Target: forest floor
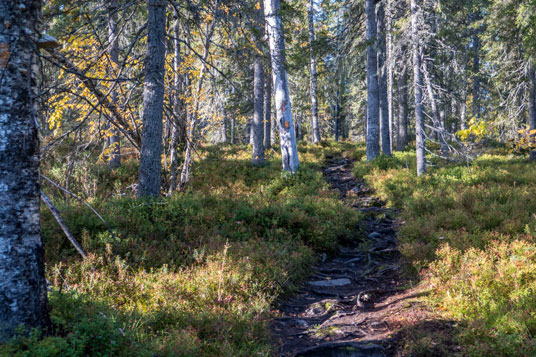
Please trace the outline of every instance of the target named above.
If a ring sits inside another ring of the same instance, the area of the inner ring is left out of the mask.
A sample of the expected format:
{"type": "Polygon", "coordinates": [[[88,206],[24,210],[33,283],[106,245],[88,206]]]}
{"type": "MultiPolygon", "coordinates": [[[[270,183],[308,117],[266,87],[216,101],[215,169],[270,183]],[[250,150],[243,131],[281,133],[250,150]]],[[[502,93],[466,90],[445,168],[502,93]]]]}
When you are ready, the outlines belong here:
{"type": "Polygon", "coordinates": [[[67,226],[89,254],[87,259],[80,259],[47,209],[42,206],[41,227],[44,242],[47,279],[51,282],[49,297],[53,334],[42,339],[39,331],[0,345],[0,356],[281,356],[536,356],[536,200],[536,166],[523,155],[510,153],[504,145],[486,149],[471,161],[445,161],[431,155],[427,175],[416,176],[415,147],[367,162],[364,144],[325,142],[315,145],[300,142],[300,170],[294,176],[282,173],[279,149],[268,150],[264,167],[252,167],[250,146],[208,146],[201,148],[189,189],[154,202],[139,202],[130,188],[137,181],[138,165],[134,160],[111,172],[106,164],[93,164],[85,159],[71,169],[62,155],[43,164],[43,174],[58,183],[70,176],[70,190],[91,203],[109,224],[112,232],[83,204],[67,200],[64,193],[44,184],[43,188],[59,209],[67,226]]]}
{"type": "Polygon", "coordinates": [[[444,320],[434,314],[419,298],[426,294],[412,284],[403,271],[401,255],[397,248],[397,231],[401,221],[396,210],[385,206],[386,202],[374,196],[373,192],[362,179],[355,178],[352,173],[352,160],[341,157],[326,156],[324,174],[332,189],[340,192],[341,198],[346,204],[361,212],[365,217],[356,230],[355,235],[346,246],[341,247],[334,258],[325,259],[313,268],[314,273],[295,296],[279,304],[278,309],[280,316],[273,320],[272,329],[278,343],[280,356],[407,356],[405,344],[411,344],[411,355],[443,356],[456,354],[460,347],[455,344],[452,337],[453,322],[444,320]],[[423,346],[415,346],[416,340],[423,346]]]}

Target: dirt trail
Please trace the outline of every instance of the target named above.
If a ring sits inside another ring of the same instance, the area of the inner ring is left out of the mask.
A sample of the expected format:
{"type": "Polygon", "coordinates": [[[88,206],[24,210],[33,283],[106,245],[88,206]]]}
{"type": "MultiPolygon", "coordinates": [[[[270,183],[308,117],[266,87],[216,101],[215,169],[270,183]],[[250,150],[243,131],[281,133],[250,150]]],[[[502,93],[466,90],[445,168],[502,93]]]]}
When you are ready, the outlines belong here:
{"type": "Polygon", "coordinates": [[[408,312],[409,299],[415,296],[415,291],[402,288],[403,283],[400,271],[400,255],[397,249],[396,230],[396,212],[385,207],[383,202],[372,196],[369,188],[362,182],[355,179],[351,172],[352,162],[348,159],[327,157],[324,173],[333,189],[340,191],[342,200],[365,214],[363,225],[365,237],[357,232],[354,243],[341,249],[335,258],[326,260],[313,268],[314,273],[296,296],[280,304],[278,308],[282,316],[273,321],[272,330],[278,341],[280,356],[324,356],[328,357],[365,356],[377,357],[398,355],[396,343],[400,336],[400,331],[408,320],[408,314],[412,315],[409,319],[415,321],[421,318],[415,315],[415,311],[408,312]]]}

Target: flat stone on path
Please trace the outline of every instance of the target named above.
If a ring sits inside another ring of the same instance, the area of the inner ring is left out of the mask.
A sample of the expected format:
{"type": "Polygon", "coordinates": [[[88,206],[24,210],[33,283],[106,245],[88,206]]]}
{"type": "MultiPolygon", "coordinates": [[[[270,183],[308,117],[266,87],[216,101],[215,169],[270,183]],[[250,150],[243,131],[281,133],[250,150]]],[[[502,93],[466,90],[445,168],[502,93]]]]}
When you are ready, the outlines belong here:
{"type": "Polygon", "coordinates": [[[312,281],[308,282],[308,284],[319,287],[330,287],[341,286],[350,285],[351,283],[350,279],[345,278],[341,278],[339,279],[326,280],[316,281],[312,281]]]}

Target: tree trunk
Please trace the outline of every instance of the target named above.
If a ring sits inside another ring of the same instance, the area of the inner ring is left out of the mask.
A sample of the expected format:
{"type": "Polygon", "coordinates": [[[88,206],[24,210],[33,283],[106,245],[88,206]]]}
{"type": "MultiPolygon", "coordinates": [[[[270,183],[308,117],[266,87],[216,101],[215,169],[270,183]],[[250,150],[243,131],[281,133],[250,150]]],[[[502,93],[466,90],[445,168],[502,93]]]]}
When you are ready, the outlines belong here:
{"type": "MultiPolygon", "coordinates": [[[[117,0],[110,0],[109,3],[108,26],[109,40],[109,52],[110,60],[113,64],[114,69],[110,72],[115,76],[118,74],[117,67],[119,64],[119,46],[117,26],[117,17],[118,5],[117,0]]],[[[109,165],[111,169],[115,169],[121,167],[120,144],[119,130],[114,127],[111,130],[112,134],[109,139],[110,157],[109,165]]],[[[117,107],[116,99],[117,101],[117,93],[114,91],[111,99],[117,107]]]]}
{"type": "MultiPolygon", "coordinates": [[[[536,135],[531,132],[536,130],[536,76],[533,62],[531,61],[529,64],[529,85],[530,89],[529,94],[529,126],[530,144],[534,145],[536,135]]],[[[530,160],[532,161],[536,159],[536,150],[530,150],[530,160]]]]}
{"type": "Polygon", "coordinates": [[[294,125],[292,118],[291,107],[286,68],[285,49],[282,24],[280,14],[280,0],[264,0],[264,5],[265,19],[268,28],[272,68],[273,86],[275,94],[275,101],[281,147],[283,171],[290,171],[295,174],[299,166],[299,162],[294,125]]]}
{"type": "Polygon", "coordinates": [[[375,9],[375,0],[365,0],[365,8],[367,21],[366,26],[366,39],[368,44],[366,53],[367,59],[367,124],[366,147],[367,161],[370,161],[380,155],[379,140],[379,94],[377,68],[377,60],[376,45],[377,29],[375,9]]]}
{"type": "Polygon", "coordinates": [[[480,117],[480,102],[479,98],[480,94],[480,79],[479,75],[480,67],[480,58],[479,54],[480,48],[480,39],[478,35],[478,31],[475,30],[475,34],[473,36],[473,97],[473,115],[476,119],[480,117]]]}
{"type": "Polygon", "coordinates": [[[385,12],[384,1],[380,1],[378,5],[377,16],[378,39],[377,43],[378,51],[377,55],[378,60],[379,82],[380,121],[381,139],[381,145],[382,153],[388,156],[391,156],[391,150],[389,120],[388,83],[387,78],[386,55],[387,54],[386,39],[385,12]]]}
{"type": "Polygon", "coordinates": [[[225,110],[224,104],[222,104],[221,107],[222,120],[221,123],[221,142],[225,144],[229,143],[228,142],[228,138],[227,134],[228,128],[228,121],[227,114],[225,110]]]}
{"type": "Polygon", "coordinates": [[[47,329],[49,325],[46,284],[44,273],[43,245],[40,233],[39,139],[37,133],[37,119],[35,103],[36,92],[35,53],[40,31],[41,0],[1,0],[0,5],[0,228],[0,342],[5,342],[14,335],[18,326],[23,325],[26,332],[33,328],[47,329]]]}
{"type": "Polygon", "coordinates": [[[363,112],[363,135],[366,140],[368,129],[368,120],[367,115],[368,115],[366,107],[365,110],[363,112]]]}
{"type": "Polygon", "coordinates": [[[408,143],[408,76],[408,70],[406,65],[405,65],[398,79],[398,134],[397,143],[396,147],[398,151],[403,151],[408,143]]]}
{"type": "MultiPolygon", "coordinates": [[[[184,189],[190,180],[191,168],[194,146],[194,140],[195,128],[197,124],[197,119],[199,111],[200,98],[207,67],[207,61],[209,53],[210,43],[216,26],[217,18],[214,17],[210,25],[207,26],[206,36],[204,46],[204,51],[202,59],[202,64],[194,96],[194,101],[192,110],[189,114],[186,137],[187,137],[186,147],[183,165],[181,172],[179,187],[180,190],[184,189]]],[[[216,9],[219,5],[219,1],[215,0],[215,5],[216,9]]]]}
{"type": "Polygon", "coordinates": [[[467,109],[466,98],[466,94],[465,89],[462,93],[462,99],[460,111],[460,126],[461,130],[465,130],[467,125],[466,124],[466,113],[467,109]]]}
{"type": "Polygon", "coordinates": [[[268,70],[265,76],[264,101],[264,141],[265,141],[264,145],[266,150],[271,149],[272,139],[273,141],[272,134],[271,109],[271,100],[272,92],[271,79],[268,70]]]}
{"type": "Polygon", "coordinates": [[[231,145],[234,145],[235,143],[235,118],[233,114],[230,119],[230,141],[231,145]]]}
{"type": "Polygon", "coordinates": [[[340,93],[338,89],[337,89],[335,98],[336,98],[335,106],[334,111],[334,139],[337,143],[339,141],[340,129],[340,114],[339,116],[340,108],[340,97],[339,99],[340,93]]]}
{"type": "Polygon", "coordinates": [[[418,0],[411,0],[411,19],[412,35],[413,57],[414,83],[415,111],[416,148],[417,174],[419,176],[426,172],[425,151],[424,119],[423,112],[423,96],[422,91],[423,83],[421,69],[421,51],[419,43],[419,38],[420,34],[419,27],[419,9],[417,3],[418,0]]]}
{"type": "Polygon", "coordinates": [[[428,70],[427,62],[424,61],[422,69],[430,102],[432,108],[433,120],[434,131],[437,135],[440,142],[441,150],[445,154],[448,150],[448,149],[445,137],[444,128],[442,124],[440,112],[433,89],[432,84],[430,73],[428,70]]]}
{"type": "Polygon", "coordinates": [[[393,66],[394,66],[393,59],[392,27],[393,16],[391,0],[386,0],[387,18],[387,25],[386,29],[387,33],[387,53],[386,64],[387,68],[388,106],[389,127],[390,147],[391,153],[393,150],[394,132],[395,128],[394,121],[394,113],[393,86],[394,81],[393,66]]]}
{"type": "Polygon", "coordinates": [[[163,101],[164,88],[165,40],[165,14],[166,2],[162,0],[148,0],[147,45],[145,76],[143,98],[143,124],[141,154],[139,172],[139,178],[138,197],[156,197],[160,196],[161,174],[163,101]]]}
{"type": "Polygon", "coordinates": [[[248,144],[253,146],[254,145],[253,132],[253,118],[251,118],[246,126],[246,141],[248,144]]]}
{"type": "Polygon", "coordinates": [[[317,91],[317,77],[316,62],[313,45],[315,40],[314,23],[314,5],[313,0],[309,0],[307,5],[308,15],[309,39],[310,61],[310,87],[311,109],[311,118],[312,138],[312,142],[316,144],[321,140],[319,128],[318,108],[317,91]]]}
{"type": "Polygon", "coordinates": [[[264,129],[263,125],[264,117],[264,72],[262,60],[261,56],[256,56],[254,66],[254,111],[252,125],[253,149],[252,156],[252,161],[253,165],[260,166],[264,165],[264,129]]]}
{"type": "Polygon", "coordinates": [[[174,84],[173,99],[173,113],[171,125],[170,156],[170,174],[169,195],[177,188],[178,164],[179,159],[178,150],[179,142],[184,142],[185,112],[185,106],[184,101],[181,97],[184,89],[183,76],[179,73],[182,60],[180,49],[180,41],[179,14],[175,11],[175,22],[173,28],[174,37],[173,42],[174,46],[173,67],[174,74],[173,75],[174,84]]]}

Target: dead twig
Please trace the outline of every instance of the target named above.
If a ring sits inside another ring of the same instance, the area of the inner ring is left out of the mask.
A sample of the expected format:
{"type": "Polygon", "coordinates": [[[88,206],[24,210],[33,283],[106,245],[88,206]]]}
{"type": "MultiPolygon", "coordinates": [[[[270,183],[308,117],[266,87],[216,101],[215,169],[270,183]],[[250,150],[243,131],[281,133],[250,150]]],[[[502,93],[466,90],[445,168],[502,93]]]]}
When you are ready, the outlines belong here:
{"type": "Polygon", "coordinates": [[[64,232],[68,239],[84,259],[87,258],[87,254],[71,233],[61,217],[58,210],[52,203],[42,190],[40,190],[41,196],[44,202],[47,206],[64,232]]]}
{"type": "Polygon", "coordinates": [[[114,242],[114,254],[118,255],[117,254],[118,246],[118,242],[116,237],[108,223],[104,219],[91,205],[75,194],[65,188],[61,186],[42,174],[39,174],[42,178],[54,186],[64,192],[69,194],[82,203],[92,211],[106,227],[112,238],[114,242]]]}

